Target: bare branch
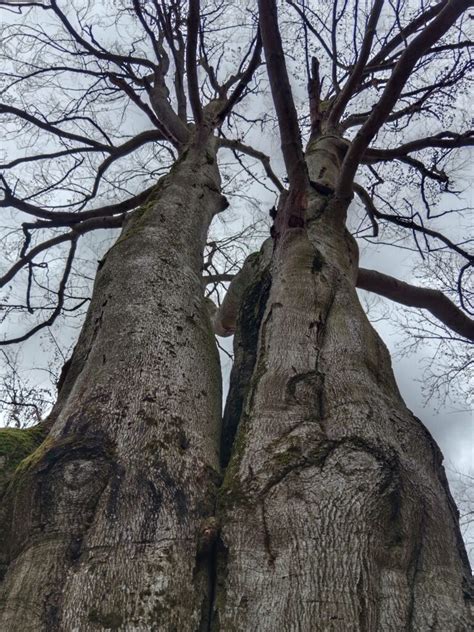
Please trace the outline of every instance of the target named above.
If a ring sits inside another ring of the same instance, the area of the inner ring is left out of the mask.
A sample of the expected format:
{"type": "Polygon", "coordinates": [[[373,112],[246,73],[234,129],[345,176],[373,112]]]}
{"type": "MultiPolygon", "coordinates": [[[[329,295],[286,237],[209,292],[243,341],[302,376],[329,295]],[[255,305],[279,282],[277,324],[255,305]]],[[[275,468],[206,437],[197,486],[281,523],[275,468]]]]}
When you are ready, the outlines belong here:
{"type": "Polygon", "coordinates": [[[212,284],[230,282],[236,277],[236,274],[227,273],[218,274],[210,275],[203,276],[203,282],[205,285],[212,284]]]}
{"type": "Polygon", "coordinates": [[[441,233],[431,229],[423,225],[418,224],[410,217],[405,217],[397,215],[387,214],[382,212],[377,209],[370,195],[360,184],[354,183],[354,189],[367,209],[370,215],[378,219],[382,219],[397,225],[423,234],[432,237],[441,241],[452,250],[458,253],[468,261],[471,266],[474,262],[474,255],[472,255],[441,233]]]}
{"type": "Polygon", "coordinates": [[[406,27],[402,29],[392,38],[385,43],[382,48],[367,64],[364,72],[372,72],[374,66],[378,66],[384,62],[389,54],[396,50],[398,46],[405,43],[410,36],[414,34],[417,30],[439,14],[446,4],[446,0],[443,0],[422,13],[409,23],[406,27]]]}
{"type": "MultiPolygon", "coordinates": [[[[334,64],[345,69],[347,69],[344,65],[340,63],[336,56],[322,36],[321,34],[322,28],[315,28],[313,24],[309,20],[306,15],[304,10],[300,7],[292,0],[286,0],[287,4],[288,4],[298,13],[307,29],[315,36],[317,40],[333,63],[334,64]]],[[[320,27],[323,25],[321,20],[317,14],[315,14],[315,18],[320,21],[320,27]]]]}
{"type": "Polygon", "coordinates": [[[219,114],[217,119],[222,122],[232,110],[236,103],[240,101],[246,88],[253,77],[255,71],[261,63],[261,59],[262,43],[259,30],[256,40],[252,57],[245,71],[243,72],[239,81],[233,92],[228,99],[226,104],[219,114]]]}
{"type": "Polygon", "coordinates": [[[270,163],[270,158],[265,154],[237,140],[231,140],[223,138],[219,138],[219,146],[235,150],[260,160],[267,176],[281,193],[284,189],[283,185],[272,169],[270,163]]]}
{"type": "Polygon", "coordinates": [[[39,244],[33,248],[16,262],[0,279],[0,287],[2,287],[12,279],[24,266],[33,261],[36,256],[41,253],[54,246],[64,242],[76,240],[78,236],[100,228],[117,228],[121,226],[124,219],[124,215],[114,217],[102,217],[89,219],[75,225],[70,232],[57,236],[39,244]]]}
{"type": "Polygon", "coordinates": [[[126,56],[107,51],[101,47],[96,47],[82,37],[74,28],[66,16],[58,6],[56,0],[50,0],[51,8],[58,17],[66,29],[76,42],[82,46],[84,50],[96,58],[106,60],[116,64],[121,67],[124,64],[132,64],[148,68],[153,71],[155,70],[155,64],[147,59],[141,57],[137,57],[132,55],[126,56]]]}
{"type": "Polygon", "coordinates": [[[137,207],[146,201],[153,191],[155,187],[151,186],[136,195],[121,202],[104,206],[86,211],[79,212],[50,211],[16,198],[9,189],[6,192],[4,199],[0,201],[0,207],[13,207],[25,213],[41,219],[49,221],[48,226],[72,225],[88,219],[111,216],[125,213],[137,207]]]}
{"type": "Polygon", "coordinates": [[[0,169],[10,169],[20,164],[64,157],[62,156],[73,155],[79,153],[99,152],[104,150],[91,147],[77,147],[60,151],[21,157],[0,165],[0,169]]]}
{"type": "Polygon", "coordinates": [[[369,144],[389,115],[414,67],[421,56],[446,32],[469,5],[468,0],[450,0],[428,26],[410,42],[401,56],[392,73],[379,100],[366,121],[355,137],[344,159],[338,184],[336,190],[338,197],[345,198],[351,198],[353,179],[362,156],[369,144]]]}
{"type": "Polygon", "coordinates": [[[99,142],[85,136],[81,136],[61,129],[52,124],[47,121],[38,118],[26,112],[15,107],[4,104],[0,104],[0,114],[12,114],[27,121],[35,126],[59,137],[75,141],[95,148],[96,149],[108,153],[112,150],[110,146],[99,142]]]}
{"type": "Polygon", "coordinates": [[[357,87],[363,74],[364,68],[371,50],[374,37],[376,32],[376,28],[384,2],[381,0],[376,0],[373,5],[368,21],[359,56],[355,65],[348,79],[343,88],[336,98],[332,107],[328,120],[330,125],[336,125],[343,113],[346,106],[357,87]]]}
{"type": "Polygon", "coordinates": [[[148,116],[151,122],[155,125],[162,135],[162,139],[172,142],[175,140],[162,120],[156,116],[150,107],[145,103],[142,100],[136,92],[124,79],[113,73],[109,73],[108,77],[112,84],[121,89],[137,106],[140,109],[148,116]]]}
{"type": "Polygon", "coordinates": [[[199,31],[200,15],[200,0],[189,0],[189,5],[187,25],[186,67],[187,74],[189,98],[194,118],[196,124],[200,124],[203,118],[201,100],[200,102],[197,68],[197,44],[199,31]]]}
{"type": "Polygon", "coordinates": [[[404,157],[409,153],[429,148],[457,148],[474,145],[474,132],[470,130],[462,134],[458,134],[448,131],[444,131],[432,136],[418,139],[390,149],[384,149],[371,147],[366,150],[364,154],[364,161],[366,159],[374,162],[381,161],[386,161],[404,157]]]}
{"type": "Polygon", "coordinates": [[[306,188],[308,180],[302,146],[297,114],[289,81],[278,23],[277,10],[275,0],[259,0],[260,26],[271,90],[279,124],[282,151],[288,176],[290,187],[298,191],[302,191],[306,188]]]}
{"type": "Polygon", "coordinates": [[[23,335],[12,339],[0,340],[0,345],[7,345],[22,342],[26,340],[42,329],[52,325],[61,312],[64,302],[64,294],[74,258],[77,242],[77,236],[75,236],[71,239],[71,243],[69,252],[62,278],[60,283],[57,295],[57,303],[55,308],[48,319],[35,326],[23,335]]]}
{"type": "Polygon", "coordinates": [[[474,341],[474,320],[458,308],[448,297],[438,290],[414,286],[388,275],[372,270],[360,268],[357,279],[357,287],[380,295],[407,306],[428,310],[439,320],[452,330],[470,341],[474,341]]]}

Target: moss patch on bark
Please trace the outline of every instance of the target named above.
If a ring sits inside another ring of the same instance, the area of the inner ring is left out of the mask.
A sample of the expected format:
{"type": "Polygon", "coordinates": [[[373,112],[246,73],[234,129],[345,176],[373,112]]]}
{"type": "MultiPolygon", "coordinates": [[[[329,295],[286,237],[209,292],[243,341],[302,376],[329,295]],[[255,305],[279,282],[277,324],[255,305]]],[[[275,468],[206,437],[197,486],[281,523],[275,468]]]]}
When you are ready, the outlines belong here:
{"type": "Polygon", "coordinates": [[[43,424],[39,424],[32,427],[23,429],[11,428],[4,428],[0,429],[0,492],[4,489],[18,465],[22,461],[33,453],[42,442],[46,434],[47,430],[43,424]]]}

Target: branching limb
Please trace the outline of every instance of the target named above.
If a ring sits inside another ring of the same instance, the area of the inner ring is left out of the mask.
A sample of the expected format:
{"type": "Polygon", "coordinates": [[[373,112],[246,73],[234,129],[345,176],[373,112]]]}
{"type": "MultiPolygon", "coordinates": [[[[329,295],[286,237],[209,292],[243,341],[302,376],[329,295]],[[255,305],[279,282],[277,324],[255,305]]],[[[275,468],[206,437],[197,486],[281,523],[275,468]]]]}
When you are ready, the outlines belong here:
{"type": "Polygon", "coordinates": [[[417,32],[419,28],[426,24],[440,13],[446,4],[446,0],[442,1],[423,12],[413,20],[406,27],[402,29],[393,37],[384,43],[381,49],[368,63],[364,71],[366,73],[372,72],[374,67],[378,66],[384,62],[389,54],[396,50],[399,46],[405,43],[410,36],[417,32]]]}
{"type": "Polygon", "coordinates": [[[372,236],[376,238],[379,234],[379,227],[376,216],[376,208],[369,193],[358,184],[354,183],[354,189],[357,193],[365,208],[368,217],[371,223],[372,227],[372,236]]]}
{"type": "Polygon", "coordinates": [[[373,201],[370,195],[361,185],[354,183],[354,189],[366,208],[370,217],[384,220],[397,225],[439,240],[444,243],[447,247],[459,254],[468,261],[468,265],[474,264],[474,256],[439,232],[431,229],[414,221],[412,217],[406,217],[384,213],[378,210],[373,201]]]}
{"type": "Polygon", "coordinates": [[[9,188],[5,189],[5,197],[0,202],[0,207],[13,207],[25,213],[41,219],[50,221],[52,227],[64,225],[70,225],[78,223],[88,219],[112,216],[125,213],[137,207],[141,204],[145,202],[154,190],[154,186],[151,186],[138,194],[121,202],[115,204],[107,205],[87,211],[78,212],[50,211],[19,199],[15,197],[9,188]]]}
{"type": "MultiPolygon", "coordinates": [[[[322,36],[321,34],[324,29],[324,23],[317,14],[317,12],[312,12],[316,21],[319,21],[319,28],[316,28],[307,17],[305,10],[292,0],[285,0],[298,14],[302,20],[305,26],[315,37],[332,62],[336,66],[347,70],[347,67],[343,64],[341,64],[334,52],[322,36]]],[[[305,7],[306,10],[309,10],[309,7],[305,7]]]]}
{"type": "Polygon", "coordinates": [[[104,151],[100,148],[86,147],[75,147],[77,148],[72,148],[55,152],[26,156],[15,159],[7,163],[0,164],[0,169],[10,169],[21,164],[31,162],[35,162],[43,160],[51,160],[55,158],[61,158],[70,155],[104,151]]]}
{"type": "Polygon", "coordinates": [[[94,183],[90,192],[86,197],[84,201],[94,198],[97,194],[101,180],[108,169],[119,159],[133,152],[148,143],[162,140],[161,132],[157,130],[150,130],[137,135],[133,138],[119,146],[114,148],[110,155],[101,163],[97,169],[94,181],[94,183]]]}
{"type": "Polygon", "coordinates": [[[447,187],[449,184],[449,179],[447,175],[444,171],[438,170],[434,167],[430,169],[420,160],[408,156],[398,159],[402,162],[417,170],[424,178],[429,178],[443,184],[447,187]]]}
{"type": "Polygon", "coordinates": [[[76,134],[63,130],[43,119],[34,116],[27,112],[15,107],[4,104],[0,104],[0,114],[11,114],[28,122],[36,126],[37,128],[42,129],[58,137],[74,141],[94,148],[101,151],[108,153],[112,150],[111,146],[97,141],[89,137],[76,134]]]}
{"type": "MultiPolygon", "coordinates": [[[[229,97],[224,107],[218,116],[218,121],[223,122],[226,117],[232,110],[236,104],[242,99],[244,92],[252,78],[256,70],[261,63],[262,42],[259,30],[256,40],[252,56],[246,70],[241,74],[240,79],[232,93],[229,97]]],[[[224,89],[228,89],[226,85],[224,89]]]]}
{"type": "Polygon", "coordinates": [[[428,49],[445,34],[470,3],[465,0],[450,0],[433,20],[409,43],[396,65],[387,83],[379,101],[374,107],[370,115],[357,134],[344,159],[336,192],[339,197],[346,199],[351,197],[353,180],[355,174],[362,156],[372,140],[386,120],[402,91],[404,86],[417,62],[428,49]]]}
{"type": "Polygon", "coordinates": [[[355,92],[362,77],[365,66],[369,56],[376,31],[376,27],[384,4],[383,0],[376,0],[373,5],[368,21],[359,56],[355,65],[347,81],[335,100],[330,113],[328,121],[330,125],[336,125],[339,121],[347,104],[355,92]]]}
{"type": "Polygon", "coordinates": [[[117,228],[121,226],[124,220],[124,214],[116,217],[101,217],[86,220],[78,224],[74,225],[70,232],[56,236],[41,243],[36,246],[17,260],[13,266],[0,278],[0,287],[2,287],[7,283],[12,280],[17,273],[25,266],[33,261],[36,256],[52,247],[64,242],[77,240],[77,237],[93,230],[107,228],[117,228]]]}
{"type": "Polygon", "coordinates": [[[439,148],[450,149],[470,146],[474,146],[474,132],[470,130],[462,134],[458,134],[448,131],[444,131],[432,136],[418,139],[390,149],[384,149],[371,147],[366,150],[364,154],[364,163],[366,160],[371,162],[384,161],[388,161],[406,156],[410,153],[429,148],[439,148]]]}
{"type": "Polygon", "coordinates": [[[284,190],[284,186],[271,168],[270,159],[267,155],[237,140],[232,140],[223,138],[219,138],[219,146],[235,150],[257,159],[261,162],[267,176],[280,192],[284,190]]]}
{"type": "Polygon", "coordinates": [[[67,31],[80,46],[88,53],[96,58],[112,62],[120,67],[124,65],[136,65],[147,68],[154,72],[155,64],[147,59],[131,55],[123,55],[108,51],[102,47],[95,46],[86,40],[73,26],[63,11],[59,7],[56,0],[50,0],[51,8],[57,16],[67,31]]]}
{"type": "Polygon", "coordinates": [[[56,307],[47,319],[35,326],[23,335],[12,339],[0,340],[0,345],[7,345],[22,342],[26,340],[42,329],[52,325],[61,312],[64,302],[66,285],[70,274],[75,254],[78,236],[73,236],[71,240],[70,248],[62,278],[60,282],[57,294],[57,300],[56,307]]]}
{"type": "Polygon", "coordinates": [[[197,70],[197,47],[200,19],[200,0],[189,0],[189,4],[187,26],[186,66],[189,98],[194,118],[196,124],[200,124],[203,118],[202,107],[199,92],[199,88],[197,70]]]}
{"type": "Polygon", "coordinates": [[[444,294],[438,290],[414,286],[388,275],[372,270],[360,268],[357,279],[357,287],[380,295],[407,306],[428,310],[440,321],[453,331],[469,340],[474,342],[474,320],[462,311],[444,294]]]}
{"type": "Polygon", "coordinates": [[[278,21],[276,4],[274,0],[259,0],[260,27],[264,49],[270,85],[280,130],[282,152],[291,189],[298,191],[304,191],[308,183],[308,179],[301,140],[297,114],[287,71],[278,21]]]}
{"type": "MultiPolygon", "coordinates": [[[[122,90],[138,108],[144,112],[162,135],[162,140],[168,140],[174,144],[176,141],[165,122],[160,115],[160,111],[154,108],[155,112],[145,103],[131,86],[124,79],[110,72],[108,77],[111,83],[122,90]]],[[[153,100],[151,105],[154,105],[153,100]]]]}
{"type": "Polygon", "coordinates": [[[158,0],[153,0],[153,4],[158,18],[158,23],[164,34],[165,38],[173,57],[175,67],[174,84],[177,102],[177,117],[187,125],[187,99],[184,86],[185,62],[185,50],[186,48],[182,32],[179,27],[173,27],[173,25],[180,25],[182,21],[180,3],[174,3],[169,6],[168,10],[165,14],[164,8],[158,0]]]}

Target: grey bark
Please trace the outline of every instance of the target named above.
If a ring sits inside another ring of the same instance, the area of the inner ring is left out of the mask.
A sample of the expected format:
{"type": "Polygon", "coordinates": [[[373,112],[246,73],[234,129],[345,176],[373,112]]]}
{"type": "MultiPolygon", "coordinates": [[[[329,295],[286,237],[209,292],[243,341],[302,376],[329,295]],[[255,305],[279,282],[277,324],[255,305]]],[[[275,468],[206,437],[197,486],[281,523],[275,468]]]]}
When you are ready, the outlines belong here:
{"type": "MultiPolygon", "coordinates": [[[[202,251],[211,217],[223,207],[213,144],[191,147],[157,187],[153,197],[134,216],[100,266],[88,315],[50,420],[47,439],[18,466],[2,500],[7,568],[1,601],[0,630],[20,632],[119,630],[125,632],[237,631],[467,631],[468,566],[457,524],[457,513],[448,490],[439,451],[426,429],[404,406],[394,380],[387,350],[364,316],[356,295],[357,248],[344,227],[346,206],[331,194],[344,152],[336,138],[314,139],[307,152],[311,189],[307,232],[300,228],[288,231],[274,251],[271,240],[251,263],[250,284],[236,288],[241,304],[231,387],[222,425],[219,363],[202,290],[202,251]]],[[[235,310],[232,292],[226,304],[235,310]]]]}
{"type": "Polygon", "coordinates": [[[151,200],[135,213],[99,269],[90,308],[52,417],[52,427],[44,443],[18,467],[3,502],[8,504],[10,520],[2,532],[8,546],[9,566],[3,584],[0,629],[11,632],[115,630],[196,630],[207,615],[210,599],[208,552],[204,546],[219,478],[219,447],[221,404],[221,380],[218,356],[202,293],[201,281],[202,255],[208,227],[213,215],[223,209],[214,140],[206,146],[191,147],[157,186],[151,200]]]}
{"type": "MultiPolygon", "coordinates": [[[[458,515],[446,482],[441,453],[423,424],[406,408],[396,386],[387,349],[366,318],[356,296],[357,247],[344,227],[345,205],[334,196],[312,193],[310,199],[307,231],[298,228],[288,232],[277,247],[267,271],[271,285],[263,315],[252,323],[258,342],[251,377],[245,364],[241,373],[236,365],[231,391],[245,396],[233,407],[228,401],[229,425],[238,428],[231,457],[219,495],[218,514],[222,525],[213,629],[227,631],[371,631],[468,631],[469,566],[458,528],[458,515]]],[[[311,180],[331,190],[340,164],[339,144],[327,137],[313,141],[306,155],[311,180]]]]}

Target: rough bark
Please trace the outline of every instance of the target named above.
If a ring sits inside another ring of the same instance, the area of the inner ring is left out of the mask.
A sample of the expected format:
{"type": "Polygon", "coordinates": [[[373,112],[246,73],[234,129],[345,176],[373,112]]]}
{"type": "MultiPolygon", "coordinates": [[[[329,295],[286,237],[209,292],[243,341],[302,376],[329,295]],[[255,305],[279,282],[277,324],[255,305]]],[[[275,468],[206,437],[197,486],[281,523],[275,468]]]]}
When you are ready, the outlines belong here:
{"type": "MultiPolygon", "coordinates": [[[[284,235],[275,250],[268,272],[271,285],[262,317],[254,319],[252,335],[259,338],[251,378],[236,365],[231,393],[237,393],[236,406],[238,428],[219,498],[218,509],[222,535],[217,550],[217,574],[213,624],[215,630],[301,631],[464,631],[468,629],[468,597],[469,567],[459,532],[457,511],[448,490],[439,449],[421,422],[406,408],[396,386],[387,349],[366,318],[356,296],[357,248],[344,227],[345,205],[330,194],[322,195],[314,189],[309,200],[307,229],[295,228],[284,235]]],[[[339,145],[327,137],[313,140],[306,158],[311,179],[332,189],[341,159],[339,145]]]]}
{"type": "Polygon", "coordinates": [[[202,253],[211,217],[223,208],[214,140],[206,145],[189,147],[168,175],[159,182],[150,201],[136,212],[100,265],[88,314],[52,417],[52,426],[45,441],[19,465],[2,501],[8,509],[2,529],[9,555],[1,603],[0,629],[10,631],[162,630],[195,631],[207,621],[211,595],[209,548],[205,543],[210,537],[215,494],[219,479],[219,451],[221,404],[221,382],[218,356],[203,298],[201,282],[202,253]]]}
{"type": "Polygon", "coordinates": [[[345,151],[335,135],[313,138],[306,152],[310,184],[305,227],[286,230],[274,248],[270,240],[251,264],[250,285],[238,289],[241,305],[230,391],[221,430],[220,371],[201,285],[202,253],[209,221],[223,206],[213,145],[191,147],[156,188],[152,199],[137,212],[100,265],[88,317],[71,361],[64,373],[59,399],[47,425],[48,437],[38,446],[45,430],[37,431],[7,463],[15,469],[2,499],[3,564],[6,570],[1,601],[0,629],[15,632],[114,630],[129,631],[347,631],[381,632],[399,630],[451,632],[469,630],[467,608],[469,571],[439,451],[426,429],[403,404],[393,377],[388,352],[366,318],[356,296],[357,248],[344,226],[347,205],[332,194],[345,151]],[[220,463],[226,470],[220,481],[220,463]]]}

